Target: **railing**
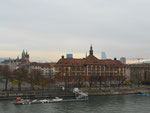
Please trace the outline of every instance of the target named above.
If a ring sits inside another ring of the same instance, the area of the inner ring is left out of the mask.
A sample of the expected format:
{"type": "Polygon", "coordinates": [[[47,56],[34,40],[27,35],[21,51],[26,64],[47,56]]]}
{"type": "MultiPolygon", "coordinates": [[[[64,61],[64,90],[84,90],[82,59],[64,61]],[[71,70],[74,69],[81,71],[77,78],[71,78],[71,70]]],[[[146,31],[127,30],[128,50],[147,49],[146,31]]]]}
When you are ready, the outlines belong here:
{"type": "Polygon", "coordinates": [[[32,97],[36,98],[45,97],[49,97],[64,96],[73,96],[74,94],[70,91],[67,90],[63,91],[61,90],[63,89],[50,89],[48,90],[40,90],[26,91],[6,91],[0,92],[0,99],[4,98],[4,97],[8,98],[6,97],[13,97],[11,98],[20,97],[28,97],[31,98],[29,97],[34,98],[32,97]]]}

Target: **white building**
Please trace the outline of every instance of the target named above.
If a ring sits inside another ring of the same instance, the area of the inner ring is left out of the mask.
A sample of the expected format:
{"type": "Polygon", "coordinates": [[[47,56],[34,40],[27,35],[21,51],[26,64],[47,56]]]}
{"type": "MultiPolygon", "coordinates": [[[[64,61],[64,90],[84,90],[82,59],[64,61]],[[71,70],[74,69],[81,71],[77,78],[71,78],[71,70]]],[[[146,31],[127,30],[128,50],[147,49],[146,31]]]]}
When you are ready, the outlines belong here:
{"type": "Polygon", "coordinates": [[[51,77],[49,78],[54,78],[55,71],[55,67],[54,67],[56,63],[40,63],[32,62],[34,63],[30,63],[29,70],[30,73],[32,69],[33,70],[40,70],[42,74],[42,76],[46,78],[51,77]]]}

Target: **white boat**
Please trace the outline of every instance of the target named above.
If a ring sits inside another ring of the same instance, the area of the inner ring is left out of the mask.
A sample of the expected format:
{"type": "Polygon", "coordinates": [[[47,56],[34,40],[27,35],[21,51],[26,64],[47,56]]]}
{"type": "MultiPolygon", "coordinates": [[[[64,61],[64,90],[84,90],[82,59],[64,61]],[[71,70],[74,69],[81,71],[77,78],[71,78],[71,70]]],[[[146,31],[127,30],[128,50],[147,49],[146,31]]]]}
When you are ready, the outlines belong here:
{"type": "Polygon", "coordinates": [[[32,100],[33,103],[39,101],[37,100],[32,100]]]}
{"type": "Polygon", "coordinates": [[[54,99],[50,99],[36,100],[37,99],[33,100],[30,100],[26,99],[26,100],[19,98],[17,98],[15,103],[13,104],[17,105],[32,104],[48,103],[52,103],[63,102],[68,102],[83,101],[87,101],[88,99],[88,93],[85,93],[76,88],[74,91],[75,97],[75,99],[67,99],[63,100],[62,98],[56,97],[54,99]]]}
{"type": "Polygon", "coordinates": [[[40,100],[41,103],[49,103],[50,101],[51,100],[43,99],[45,100],[40,100]]]}
{"type": "Polygon", "coordinates": [[[88,100],[88,93],[82,91],[77,88],[74,88],[73,90],[73,94],[74,92],[76,96],[75,95],[76,99],[77,100],[88,100]]]}
{"type": "Polygon", "coordinates": [[[56,98],[51,100],[54,102],[62,101],[63,99],[58,97],[54,97],[56,98]]]}

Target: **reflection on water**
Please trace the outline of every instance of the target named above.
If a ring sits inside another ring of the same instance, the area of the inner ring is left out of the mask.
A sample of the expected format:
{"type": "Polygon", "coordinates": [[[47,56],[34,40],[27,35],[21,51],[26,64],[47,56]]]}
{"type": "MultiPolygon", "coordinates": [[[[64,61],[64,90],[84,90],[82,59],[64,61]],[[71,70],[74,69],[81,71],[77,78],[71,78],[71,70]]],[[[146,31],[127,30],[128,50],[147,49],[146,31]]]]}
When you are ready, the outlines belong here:
{"type": "Polygon", "coordinates": [[[24,105],[19,105],[17,106],[12,103],[14,101],[0,101],[0,113],[149,113],[150,111],[150,97],[145,96],[131,95],[120,95],[116,96],[95,96],[89,97],[89,101],[77,102],[72,102],[58,103],[42,104],[24,105]]]}

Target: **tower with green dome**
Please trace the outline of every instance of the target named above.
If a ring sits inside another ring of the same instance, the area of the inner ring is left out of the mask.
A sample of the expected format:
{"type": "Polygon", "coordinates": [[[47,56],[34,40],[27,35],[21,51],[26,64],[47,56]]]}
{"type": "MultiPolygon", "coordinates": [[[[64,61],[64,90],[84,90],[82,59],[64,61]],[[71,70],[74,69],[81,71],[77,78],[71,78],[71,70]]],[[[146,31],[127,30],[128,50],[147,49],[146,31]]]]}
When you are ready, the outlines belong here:
{"type": "Polygon", "coordinates": [[[27,51],[25,52],[23,49],[22,56],[22,60],[30,61],[29,60],[29,55],[27,51]]]}

